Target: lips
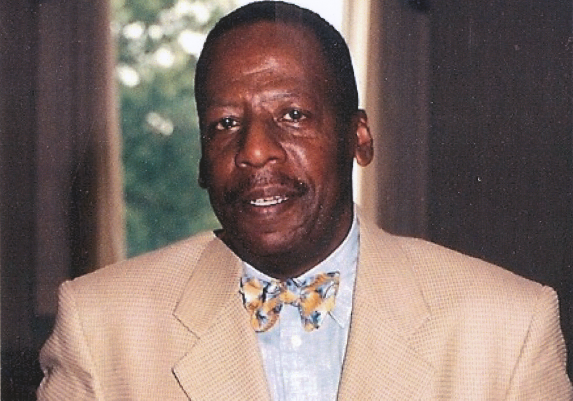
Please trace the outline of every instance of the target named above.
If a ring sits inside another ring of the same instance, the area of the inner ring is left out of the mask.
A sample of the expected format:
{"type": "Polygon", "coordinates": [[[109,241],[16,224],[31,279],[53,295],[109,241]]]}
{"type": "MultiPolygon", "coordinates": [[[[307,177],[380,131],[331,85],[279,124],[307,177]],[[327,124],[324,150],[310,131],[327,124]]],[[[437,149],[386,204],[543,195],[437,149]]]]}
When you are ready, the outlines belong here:
{"type": "Polygon", "coordinates": [[[251,177],[242,182],[237,183],[234,187],[225,194],[225,199],[228,204],[239,204],[250,207],[256,210],[261,210],[265,208],[270,208],[278,206],[305,195],[309,189],[308,185],[300,181],[284,175],[274,175],[267,174],[251,177]]]}
{"type": "Polygon", "coordinates": [[[236,204],[240,206],[243,211],[250,210],[254,212],[267,212],[274,209],[285,207],[298,198],[307,192],[296,186],[272,185],[266,185],[264,186],[257,186],[243,192],[238,196],[236,204]]]}

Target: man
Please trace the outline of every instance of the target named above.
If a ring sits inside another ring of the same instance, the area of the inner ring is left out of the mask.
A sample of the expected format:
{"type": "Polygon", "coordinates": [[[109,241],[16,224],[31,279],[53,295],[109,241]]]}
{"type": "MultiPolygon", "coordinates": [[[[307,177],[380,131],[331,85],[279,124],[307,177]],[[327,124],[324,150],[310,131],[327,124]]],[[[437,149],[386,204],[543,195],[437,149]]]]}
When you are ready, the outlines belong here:
{"type": "Polygon", "coordinates": [[[372,159],[372,142],[365,113],[358,109],[355,83],[347,48],[339,34],[315,14],[285,3],[262,2],[250,4],[222,19],[209,35],[197,67],[196,96],[201,128],[202,153],[200,183],[206,189],[223,229],[208,233],[61,285],[57,326],[42,352],[41,360],[46,377],[38,390],[39,400],[184,400],[421,400],[571,400],[571,386],[565,373],[564,346],[559,327],[556,296],[552,290],[488,264],[419,240],[400,238],[384,233],[357,213],[352,201],[351,177],[353,160],[366,167],[372,159]]]}

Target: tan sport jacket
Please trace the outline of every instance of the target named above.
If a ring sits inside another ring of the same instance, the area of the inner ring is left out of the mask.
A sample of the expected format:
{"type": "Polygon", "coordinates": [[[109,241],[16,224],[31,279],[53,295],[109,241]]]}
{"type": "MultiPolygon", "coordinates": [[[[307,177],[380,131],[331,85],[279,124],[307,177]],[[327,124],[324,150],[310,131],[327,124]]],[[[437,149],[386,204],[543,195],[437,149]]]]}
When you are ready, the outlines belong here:
{"type": "MultiPolygon", "coordinates": [[[[565,349],[559,325],[557,301],[554,291],[489,264],[420,240],[394,237],[361,219],[359,260],[350,333],[339,391],[339,400],[573,400],[571,385],[565,373],[565,349]]],[[[54,333],[41,351],[41,362],[46,376],[38,391],[39,400],[142,400],[157,401],[180,400],[269,400],[269,394],[255,334],[251,328],[238,291],[242,262],[219,240],[209,233],[101,270],[62,285],[60,292],[60,308],[54,333]]]]}

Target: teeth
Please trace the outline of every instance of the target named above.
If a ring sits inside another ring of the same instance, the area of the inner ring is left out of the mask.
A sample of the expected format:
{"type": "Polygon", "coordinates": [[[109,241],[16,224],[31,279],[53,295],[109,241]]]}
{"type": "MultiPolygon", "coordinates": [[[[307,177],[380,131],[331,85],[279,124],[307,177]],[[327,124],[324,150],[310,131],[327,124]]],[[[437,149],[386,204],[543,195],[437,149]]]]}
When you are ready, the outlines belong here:
{"type": "Polygon", "coordinates": [[[262,198],[251,200],[250,203],[251,205],[260,207],[273,206],[284,202],[289,199],[287,198],[289,197],[277,196],[271,196],[273,197],[262,198]]]}

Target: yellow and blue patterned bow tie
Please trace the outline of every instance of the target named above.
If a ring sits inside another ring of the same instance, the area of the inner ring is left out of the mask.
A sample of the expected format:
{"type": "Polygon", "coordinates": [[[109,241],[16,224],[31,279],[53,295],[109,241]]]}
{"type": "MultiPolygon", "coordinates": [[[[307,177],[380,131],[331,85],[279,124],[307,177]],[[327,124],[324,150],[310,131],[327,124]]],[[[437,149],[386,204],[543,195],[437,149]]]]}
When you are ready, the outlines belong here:
{"type": "Polygon", "coordinates": [[[305,331],[311,331],[319,327],[322,323],[326,314],[334,308],[335,300],[339,285],[339,272],[332,273],[321,273],[306,279],[299,283],[290,278],[282,282],[277,280],[267,281],[255,278],[243,277],[241,281],[241,292],[243,299],[244,306],[251,315],[251,324],[257,333],[269,330],[278,320],[281,309],[285,303],[298,307],[305,331]]]}

